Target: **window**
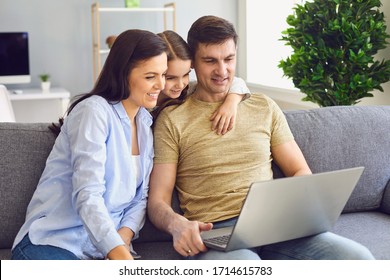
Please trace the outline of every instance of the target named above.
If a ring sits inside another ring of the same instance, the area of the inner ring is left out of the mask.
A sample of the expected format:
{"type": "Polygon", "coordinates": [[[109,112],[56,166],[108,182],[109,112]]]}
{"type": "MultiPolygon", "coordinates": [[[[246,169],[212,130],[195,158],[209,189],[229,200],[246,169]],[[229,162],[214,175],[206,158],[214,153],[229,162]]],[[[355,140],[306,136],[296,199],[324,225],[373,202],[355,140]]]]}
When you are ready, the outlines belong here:
{"type": "Polygon", "coordinates": [[[286,21],[287,16],[293,13],[293,7],[297,4],[302,4],[304,0],[275,0],[269,1],[247,0],[239,0],[239,30],[240,36],[239,54],[240,58],[239,75],[246,78],[247,82],[264,86],[288,89],[295,89],[291,80],[283,76],[283,71],[278,66],[280,60],[284,59],[291,54],[291,50],[290,46],[286,46],[284,41],[280,41],[282,35],[282,31],[288,28],[286,21]]]}

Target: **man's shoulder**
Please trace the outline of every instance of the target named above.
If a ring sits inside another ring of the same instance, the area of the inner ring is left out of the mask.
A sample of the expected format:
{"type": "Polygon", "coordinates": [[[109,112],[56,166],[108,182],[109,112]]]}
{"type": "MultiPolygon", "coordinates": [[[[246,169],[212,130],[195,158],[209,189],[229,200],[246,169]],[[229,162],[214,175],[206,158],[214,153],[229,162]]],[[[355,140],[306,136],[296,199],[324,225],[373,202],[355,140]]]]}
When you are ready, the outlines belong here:
{"type": "Polygon", "coordinates": [[[275,101],[266,95],[260,92],[256,92],[258,93],[252,93],[250,97],[243,102],[247,101],[250,103],[255,103],[255,104],[264,106],[271,107],[275,106],[275,101]]]}
{"type": "Polygon", "coordinates": [[[188,103],[186,99],[183,103],[170,105],[163,109],[161,113],[167,114],[168,115],[177,113],[183,111],[185,111],[185,109],[188,105],[186,104],[188,103]]]}
{"type": "Polygon", "coordinates": [[[191,115],[191,110],[188,109],[189,104],[188,103],[188,99],[190,98],[187,98],[184,102],[180,104],[176,104],[168,106],[161,111],[158,117],[158,119],[174,119],[181,118],[186,115],[191,115]]]}

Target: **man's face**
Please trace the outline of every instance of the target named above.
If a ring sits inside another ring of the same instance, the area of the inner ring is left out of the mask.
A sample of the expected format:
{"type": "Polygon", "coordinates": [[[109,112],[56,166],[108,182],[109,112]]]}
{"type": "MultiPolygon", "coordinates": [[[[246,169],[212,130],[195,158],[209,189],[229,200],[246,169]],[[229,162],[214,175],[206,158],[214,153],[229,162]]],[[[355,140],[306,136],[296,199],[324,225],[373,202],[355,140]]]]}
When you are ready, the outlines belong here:
{"type": "Polygon", "coordinates": [[[193,67],[195,69],[198,82],[197,90],[203,94],[207,94],[216,101],[220,101],[218,97],[223,97],[228,91],[235,74],[236,60],[236,46],[232,38],[221,44],[212,44],[208,45],[204,44],[199,44],[198,49],[195,54],[193,67]]]}

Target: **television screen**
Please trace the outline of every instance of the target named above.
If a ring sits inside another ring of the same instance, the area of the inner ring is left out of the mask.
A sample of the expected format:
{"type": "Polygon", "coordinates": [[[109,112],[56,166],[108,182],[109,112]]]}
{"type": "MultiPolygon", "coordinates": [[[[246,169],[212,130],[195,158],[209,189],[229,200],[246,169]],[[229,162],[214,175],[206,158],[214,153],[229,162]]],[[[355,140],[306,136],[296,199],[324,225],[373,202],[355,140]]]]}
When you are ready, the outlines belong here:
{"type": "Polygon", "coordinates": [[[29,65],[29,57],[28,34],[27,32],[0,32],[0,84],[9,84],[28,83],[31,81],[29,65]]]}

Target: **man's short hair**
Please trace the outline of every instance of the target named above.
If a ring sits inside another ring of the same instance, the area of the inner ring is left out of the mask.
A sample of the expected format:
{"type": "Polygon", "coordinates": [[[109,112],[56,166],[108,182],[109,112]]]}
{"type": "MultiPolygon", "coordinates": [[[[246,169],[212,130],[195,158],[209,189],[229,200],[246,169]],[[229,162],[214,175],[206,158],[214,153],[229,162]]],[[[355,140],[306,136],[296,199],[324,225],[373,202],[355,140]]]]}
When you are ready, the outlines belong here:
{"type": "Polygon", "coordinates": [[[232,23],[222,18],[214,16],[205,16],[201,17],[193,23],[188,32],[187,41],[191,51],[193,59],[200,43],[208,45],[209,44],[221,44],[225,42],[231,38],[237,46],[238,36],[232,23]]]}

